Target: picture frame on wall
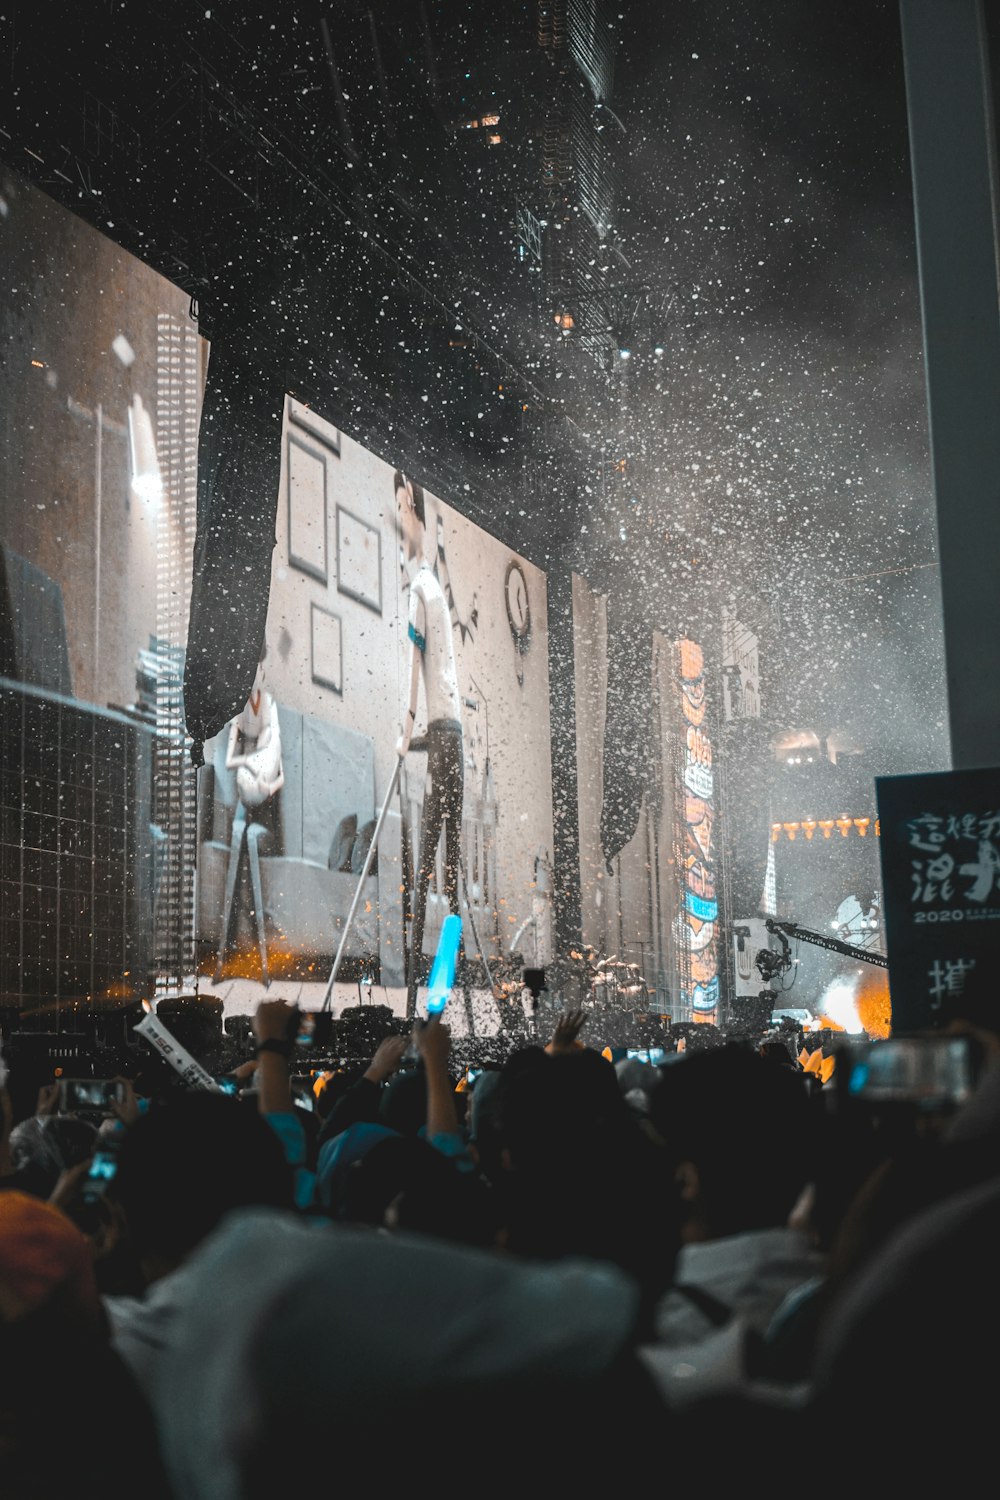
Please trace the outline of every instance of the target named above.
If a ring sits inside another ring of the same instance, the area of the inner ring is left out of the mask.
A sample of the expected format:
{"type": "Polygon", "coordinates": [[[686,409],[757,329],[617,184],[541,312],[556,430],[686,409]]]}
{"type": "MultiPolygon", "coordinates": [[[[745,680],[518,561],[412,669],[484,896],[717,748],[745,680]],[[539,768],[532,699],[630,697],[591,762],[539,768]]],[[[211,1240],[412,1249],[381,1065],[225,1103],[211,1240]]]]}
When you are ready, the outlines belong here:
{"type": "Polygon", "coordinates": [[[337,562],[337,586],[339,592],[362,604],[378,615],[382,615],[382,540],[381,531],[338,504],[336,508],[337,562]]]}
{"type": "Polygon", "coordinates": [[[313,602],[311,606],[311,673],[313,682],[343,696],[343,641],[342,622],[341,617],[313,602]]]}
{"type": "Polygon", "coordinates": [[[291,566],[326,585],[329,577],[327,512],[328,482],[326,459],[322,448],[308,440],[299,432],[289,431],[287,437],[288,560],[291,566]]]}

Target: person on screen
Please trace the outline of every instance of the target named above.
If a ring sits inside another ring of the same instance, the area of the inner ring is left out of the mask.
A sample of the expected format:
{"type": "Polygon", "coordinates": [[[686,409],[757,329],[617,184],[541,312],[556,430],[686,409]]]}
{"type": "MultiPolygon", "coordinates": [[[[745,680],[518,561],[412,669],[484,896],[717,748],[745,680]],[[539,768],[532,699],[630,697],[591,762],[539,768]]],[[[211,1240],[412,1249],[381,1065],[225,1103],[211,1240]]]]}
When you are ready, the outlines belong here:
{"type": "Polygon", "coordinates": [[[464,752],[460,700],[449,603],[426,557],[426,516],[423,490],[397,470],[394,476],[397,526],[404,548],[406,569],[410,580],[408,630],[411,645],[408,705],[396,753],[403,759],[411,747],[417,711],[419,684],[423,678],[427,718],[428,788],[424,799],[418,860],[417,885],[409,954],[407,1015],[414,1016],[421,963],[427,897],[441,833],[445,826],[444,892],[452,912],[459,913],[458,881],[464,786],[464,752]]]}
{"type": "Polygon", "coordinates": [[[237,805],[233,822],[215,982],[222,980],[236,914],[236,889],[244,846],[249,860],[254,915],[263,980],[269,986],[268,960],[260,863],[259,841],[269,832],[263,811],[285,783],[278,712],[274,697],[264,688],[266,648],[264,644],[251,692],[243,711],[232,720],[229,726],[225,768],[236,773],[237,805]]]}

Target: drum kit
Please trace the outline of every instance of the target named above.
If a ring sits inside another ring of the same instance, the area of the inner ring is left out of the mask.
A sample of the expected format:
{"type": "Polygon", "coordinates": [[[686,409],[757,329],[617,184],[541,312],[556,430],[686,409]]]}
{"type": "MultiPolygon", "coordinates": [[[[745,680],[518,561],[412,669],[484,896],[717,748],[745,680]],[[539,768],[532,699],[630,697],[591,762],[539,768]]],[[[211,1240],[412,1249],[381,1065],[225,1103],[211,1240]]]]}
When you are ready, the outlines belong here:
{"type": "Polygon", "coordinates": [[[588,1010],[639,1015],[645,1014],[651,1009],[651,994],[639,964],[621,959],[616,955],[604,956],[590,946],[582,950],[571,950],[567,962],[572,969],[575,983],[565,988],[573,991],[573,1002],[588,1010]]]}

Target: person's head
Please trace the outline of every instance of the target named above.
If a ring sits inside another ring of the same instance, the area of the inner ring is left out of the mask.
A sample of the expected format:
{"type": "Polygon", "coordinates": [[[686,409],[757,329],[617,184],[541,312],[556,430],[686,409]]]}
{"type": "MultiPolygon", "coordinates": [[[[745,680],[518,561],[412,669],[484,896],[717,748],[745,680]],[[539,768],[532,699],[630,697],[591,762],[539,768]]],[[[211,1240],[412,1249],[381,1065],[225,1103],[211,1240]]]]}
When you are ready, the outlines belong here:
{"type": "Polygon", "coordinates": [[[666,1165],[681,1196],[685,1240],[709,1240],[785,1224],[809,1177],[812,1164],[813,1110],[802,1080],[789,1069],[775,1067],[749,1052],[726,1048],[697,1053],[662,1071],[662,1079],[651,1100],[651,1120],[664,1145],[666,1165]]]}
{"type": "Polygon", "coordinates": [[[121,1148],[113,1193],[124,1210],[132,1243],[149,1280],[181,1263],[231,1209],[248,1206],[292,1207],[292,1177],[277,1136],[257,1113],[236,1099],[205,1092],[191,1092],[171,1099],[140,1118],[127,1134],[121,1148]]]}
{"type": "Polygon", "coordinates": [[[575,1158],[591,1137],[628,1128],[629,1112],[622,1099],[614,1068],[601,1055],[589,1049],[551,1056],[530,1048],[508,1067],[500,1101],[500,1130],[511,1168],[521,1170],[541,1154],[552,1160],[565,1153],[575,1158]]]}
{"type": "Polygon", "coordinates": [[[15,1126],[10,1137],[11,1156],[20,1187],[40,1198],[48,1198],[63,1172],[85,1160],[95,1150],[98,1134],[96,1127],[88,1121],[65,1115],[30,1117],[15,1126]]]}
{"type": "Polygon", "coordinates": [[[43,1321],[50,1323],[55,1331],[97,1332],[103,1327],[95,1277],[93,1249],[82,1233],[56,1208],[20,1191],[0,1192],[0,1326],[8,1326],[30,1319],[39,1332],[43,1321]]]}
{"type": "Polygon", "coordinates": [[[498,1183],[503,1199],[509,1249],[528,1257],[550,1259],[582,1255],[615,1263],[635,1276],[651,1305],[668,1284],[677,1248],[676,1202],[659,1190],[664,1170],[659,1149],[642,1132],[621,1095],[614,1067],[593,1050],[550,1056],[538,1051],[521,1053],[498,1089],[496,1131],[503,1174],[498,1183]]]}
{"type": "Polygon", "coordinates": [[[414,1068],[405,1068],[396,1073],[382,1090],[379,1102],[379,1122],[404,1136],[416,1136],[425,1123],[427,1114],[427,1094],[426,1075],[422,1066],[414,1068]]]}
{"type": "Polygon", "coordinates": [[[424,495],[422,488],[398,470],[394,473],[394,488],[396,504],[396,522],[398,531],[406,547],[408,559],[418,556],[422,547],[426,521],[424,495]]]}
{"type": "Polygon", "coordinates": [[[757,1048],[758,1054],[762,1059],[775,1065],[787,1067],[795,1070],[795,1062],[784,1042],[772,1039],[766,1039],[761,1042],[757,1048]]]}
{"type": "Polygon", "coordinates": [[[429,1236],[454,1242],[490,1246],[495,1238],[495,1228],[489,1214],[489,1192],[476,1177],[459,1172],[455,1164],[424,1140],[388,1133],[348,1167],[342,1177],[338,1207],[340,1218],[354,1223],[429,1236]]]}

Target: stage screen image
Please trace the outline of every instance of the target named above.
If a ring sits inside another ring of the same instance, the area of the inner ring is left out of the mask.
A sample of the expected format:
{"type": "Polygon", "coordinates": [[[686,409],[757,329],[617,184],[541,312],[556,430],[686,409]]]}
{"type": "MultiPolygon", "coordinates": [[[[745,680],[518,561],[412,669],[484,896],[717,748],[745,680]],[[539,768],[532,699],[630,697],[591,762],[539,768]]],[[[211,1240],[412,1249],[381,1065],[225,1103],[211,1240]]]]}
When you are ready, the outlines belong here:
{"type": "MultiPolygon", "coordinates": [[[[368,451],[316,412],[289,398],[285,405],[281,479],[264,658],[245,714],[207,745],[199,798],[197,936],[199,959],[210,986],[234,1010],[263,993],[264,978],[297,982],[305,999],[322,988],[359,883],[386,790],[393,789],[345,953],[345,998],[361,984],[396,1006],[406,981],[406,945],[417,944],[426,967],[456,893],[461,907],[466,957],[484,956],[491,969],[514,954],[539,967],[551,957],[550,869],[552,825],[545,575],[400,470],[368,451]],[[410,742],[395,783],[400,735],[408,730],[410,742]],[[238,765],[244,740],[253,741],[252,766],[238,765]]],[[[489,990],[486,966],[480,964],[474,987],[489,990]]]]}
{"type": "Polygon", "coordinates": [[[198,421],[207,349],[190,317],[188,296],[7,170],[0,173],[0,260],[4,269],[0,373],[0,688],[3,738],[0,843],[0,1004],[35,1017],[40,1027],[64,1024],[75,1008],[141,998],[154,986],[156,972],[176,972],[190,955],[190,800],[184,769],[180,685],[195,515],[198,421]]]}
{"type": "Polygon", "coordinates": [[[315,411],[286,400],[265,653],[245,711],[206,745],[206,765],[196,774],[187,754],[182,688],[196,516],[198,417],[211,356],[182,292],[9,171],[1,178],[0,251],[11,291],[3,303],[0,565],[0,690],[3,700],[0,950],[0,1004],[50,1021],[72,1009],[197,989],[242,1012],[267,993],[318,1004],[362,875],[377,816],[392,789],[348,941],[334,1006],[357,1000],[360,982],[401,1013],[406,1004],[407,947],[415,943],[428,962],[450,903],[460,902],[467,958],[482,970],[505,959],[541,966],[550,959],[552,818],[545,575],[421,486],[402,453],[376,457],[315,411]],[[425,830],[440,843],[421,860],[425,830]]]}

